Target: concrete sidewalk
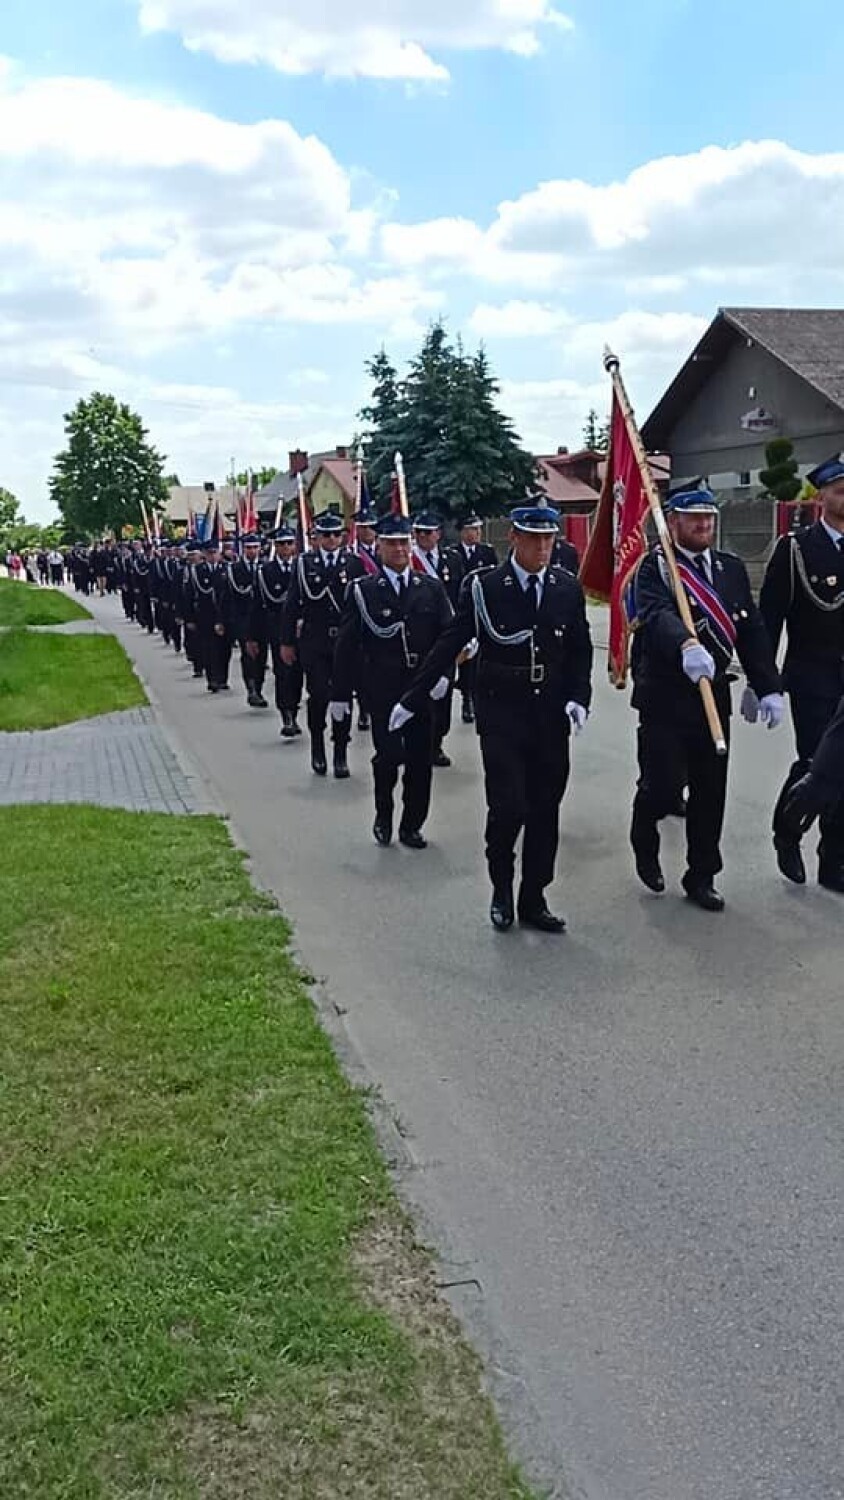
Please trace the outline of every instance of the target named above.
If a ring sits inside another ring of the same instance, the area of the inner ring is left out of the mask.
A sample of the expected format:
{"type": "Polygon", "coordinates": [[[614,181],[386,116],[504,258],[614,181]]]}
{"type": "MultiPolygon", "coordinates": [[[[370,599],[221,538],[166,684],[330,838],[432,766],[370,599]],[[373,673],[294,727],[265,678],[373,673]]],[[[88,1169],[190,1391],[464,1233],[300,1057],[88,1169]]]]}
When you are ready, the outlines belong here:
{"type": "Polygon", "coordinates": [[[811,885],[801,892],[777,878],[770,842],[770,808],[791,753],[790,737],[735,723],[722,917],[709,917],[679,898],[682,826],[665,825],[666,897],[653,899],[636,884],[626,842],[635,770],[634,724],[625,696],[608,687],[598,658],[595,712],[575,751],[553,907],[569,917],[569,935],[556,941],[531,932],[492,933],[481,847],[482,801],[476,735],[457,723],[448,742],[454,768],[437,773],[427,852],[374,846],[368,740],[353,737],[350,783],[311,776],[306,742],[282,742],[275,713],[248,710],[234,664],[231,694],[211,697],[166,646],[123,621],[117,600],[89,605],[126,645],[160,708],[233,818],[259,881],[274,892],[295,924],[297,944],[402,1132],[405,1192],[449,1266],[452,1296],[485,1360],[517,1450],[548,1478],[554,1495],[615,1500],[839,1500],[843,1496],[841,1219],[844,1047],[842,900],[811,885]]]}

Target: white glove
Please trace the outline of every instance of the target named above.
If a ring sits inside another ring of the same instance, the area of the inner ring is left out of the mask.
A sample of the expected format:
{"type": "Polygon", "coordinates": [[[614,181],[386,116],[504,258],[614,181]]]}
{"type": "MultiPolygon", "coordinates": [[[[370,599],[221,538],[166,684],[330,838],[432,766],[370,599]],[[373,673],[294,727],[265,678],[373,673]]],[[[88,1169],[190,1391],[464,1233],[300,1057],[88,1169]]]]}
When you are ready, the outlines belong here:
{"type": "Polygon", "coordinates": [[[588,717],[588,710],[577,702],[569,701],[565,706],[565,710],[571,723],[572,729],[575,735],[580,734],[586,724],[588,717]]]}
{"type": "Polygon", "coordinates": [[[715,663],[713,658],[707,650],[698,643],[684,649],[682,653],[682,668],[686,676],[696,685],[702,678],[713,679],[715,675],[715,663]]]}
{"type": "Polygon", "coordinates": [[[477,638],[472,638],[463,649],[462,653],[466,661],[472,660],[478,652],[479,644],[477,638]]]}
{"type": "Polygon", "coordinates": [[[332,701],[329,705],[329,709],[332,720],[339,722],[351,715],[351,704],[346,702],[332,701]]]}
{"type": "Polygon", "coordinates": [[[401,730],[415,715],[400,703],[395,705],[391,713],[388,725],[389,732],[396,732],[401,730]]]}
{"type": "Polygon", "coordinates": [[[759,714],[761,722],[765,723],[768,729],[776,729],[781,724],[784,713],[784,697],[777,692],[763,696],[759,705],[759,714]]]}
{"type": "Polygon", "coordinates": [[[446,676],[442,676],[430,691],[429,697],[435,701],[440,701],[445,698],[448,692],[450,684],[450,679],[446,676]]]}
{"type": "Polygon", "coordinates": [[[755,724],[759,716],[760,705],[758,697],[751,687],[747,686],[742,694],[740,706],[740,712],[743,719],[750,724],[755,724]]]}

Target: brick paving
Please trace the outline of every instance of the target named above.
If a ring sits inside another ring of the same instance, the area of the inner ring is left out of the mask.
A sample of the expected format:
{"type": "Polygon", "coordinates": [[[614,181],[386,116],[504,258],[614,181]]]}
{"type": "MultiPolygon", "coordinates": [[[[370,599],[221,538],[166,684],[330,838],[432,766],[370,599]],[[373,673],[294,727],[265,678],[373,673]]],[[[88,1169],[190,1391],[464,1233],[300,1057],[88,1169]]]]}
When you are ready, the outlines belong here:
{"type": "Polygon", "coordinates": [[[150,707],[104,715],[45,731],[0,733],[0,804],[43,803],[88,803],[137,811],[182,814],[208,811],[208,801],[201,784],[184,770],[150,707]]]}

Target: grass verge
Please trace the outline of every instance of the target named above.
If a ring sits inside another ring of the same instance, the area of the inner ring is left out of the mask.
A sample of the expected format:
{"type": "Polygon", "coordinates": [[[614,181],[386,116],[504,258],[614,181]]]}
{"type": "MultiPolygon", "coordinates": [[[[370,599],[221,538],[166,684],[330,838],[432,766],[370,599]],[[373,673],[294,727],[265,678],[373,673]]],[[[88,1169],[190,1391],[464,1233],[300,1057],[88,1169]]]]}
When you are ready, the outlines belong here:
{"type": "Polygon", "coordinates": [[[73,808],[0,808],[0,1043],[4,1084],[0,1096],[0,1492],[7,1500],[370,1500],[526,1500],[529,1492],[508,1461],[477,1367],[434,1289],[431,1270],[395,1203],[360,1097],[343,1078],[289,953],[287,928],[269,902],[255,893],[220,821],[73,808]]]}
{"type": "Polygon", "coordinates": [[[54,589],[44,588],[7,579],[0,579],[0,626],[13,627],[60,624],[78,620],[92,618],[89,612],[74,600],[54,589]]]}
{"type": "Polygon", "coordinates": [[[0,633],[0,731],[44,729],[109,712],[135,707],[146,703],[146,695],[121,646],[114,637],[91,635],[67,636],[31,633],[23,629],[0,633]]]}

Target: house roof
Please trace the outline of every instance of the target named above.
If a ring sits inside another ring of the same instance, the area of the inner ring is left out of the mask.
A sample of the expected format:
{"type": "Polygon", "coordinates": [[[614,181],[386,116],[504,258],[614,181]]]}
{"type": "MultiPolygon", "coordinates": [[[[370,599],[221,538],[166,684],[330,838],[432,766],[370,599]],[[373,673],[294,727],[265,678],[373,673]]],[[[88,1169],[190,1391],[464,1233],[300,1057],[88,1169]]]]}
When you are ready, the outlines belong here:
{"type": "Polygon", "coordinates": [[[556,455],[551,456],[540,456],[536,458],[537,488],[543,491],[551,503],[559,506],[595,502],[598,497],[598,491],[578,477],[563,471],[555,461],[556,455]]]}
{"type": "MultiPolygon", "coordinates": [[[[256,510],[261,517],[274,516],[280,499],[284,506],[296,499],[298,489],[297,478],[286,470],[279,470],[270,482],[258,491],[256,497],[256,510]]],[[[308,465],[302,476],[306,491],[315,476],[318,469],[325,461],[336,458],[336,448],[322,452],[309,455],[308,465]]]]}
{"type": "Polygon", "coordinates": [[[641,429],[647,448],[658,449],[666,447],[676,421],[705,384],[737,340],[752,340],[836,406],[844,410],[844,309],[721,308],[641,429]]]}
{"type": "Polygon", "coordinates": [[[356,479],[355,466],[351,460],[334,457],[327,458],[319,464],[310,479],[306,481],[306,489],[310,488],[322,471],[328,472],[334,479],[344,494],[350,501],[354,502],[356,498],[356,479]]]}

